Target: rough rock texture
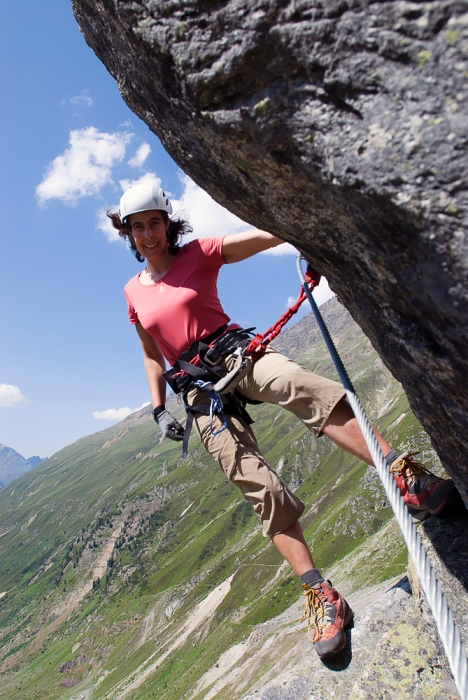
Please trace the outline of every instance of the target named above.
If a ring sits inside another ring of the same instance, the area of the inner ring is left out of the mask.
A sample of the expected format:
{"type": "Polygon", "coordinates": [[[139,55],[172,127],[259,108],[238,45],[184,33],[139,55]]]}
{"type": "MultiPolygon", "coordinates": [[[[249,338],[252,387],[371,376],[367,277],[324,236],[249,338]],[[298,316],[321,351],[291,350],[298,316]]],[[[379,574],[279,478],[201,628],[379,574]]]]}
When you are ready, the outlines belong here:
{"type": "MultiPolygon", "coordinates": [[[[463,643],[468,649],[468,543],[466,534],[468,525],[468,514],[462,512],[458,517],[449,519],[433,517],[424,522],[419,529],[419,533],[442,589],[451,608],[455,621],[458,626],[463,643]]],[[[414,566],[410,563],[409,576],[415,600],[421,607],[423,617],[426,623],[432,624],[432,616],[418,580],[414,566]]]]}
{"type": "Polygon", "coordinates": [[[177,163],[218,201],[249,222],[293,242],[329,280],[332,287],[371,340],[389,368],[402,383],[448,472],[453,475],[468,505],[468,468],[464,447],[468,431],[467,382],[467,171],[468,5],[467,1],[399,2],[347,0],[72,0],[74,12],[87,41],[115,78],[127,104],[156,133],[177,163]]]}
{"type": "MultiPolygon", "coordinates": [[[[292,608],[265,625],[266,641],[250,650],[249,662],[258,670],[258,682],[245,694],[240,693],[247,670],[240,664],[232,668],[218,683],[232,690],[232,697],[240,696],[244,700],[326,700],[345,697],[351,700],[373,700],[377,698],[392,700],[415,698],[419,700],[456,700],[459,696],[433,619],[413,567],[409,567],[410,588],[407,578],[349,592],[354,586],[353,578],[362,570],[362,557],[368,560],[376,551],[399,537],[394,522],[363,545],[361,551],[353,552],[327,573],[347,599],[355,612],[354,628],[348,633],[350,643],[342,654],[323,664],[304,644],[299,624],[292,624],[292,608]],[[340,575],[349,577],[340,581],[340,575]]],[[[468,633],[467,587],[468,583],[468,547],[466,537],[467,513],[460,513],[459,517],[450,519],[430,518],[419,529],[430,559],[447,597],[465,644],[468,633]]],[[[227,693],[215,695],[219,688],[215,684],[204,700],[214,697],[229,697],[227,693]]]]}
{"type": "MultiPolygon", "coordinates": [[[[289,652],[290,656],[278,663],[278,669],[287,668],[263,686],[259,683],[255,691],[243,696],[241,700],[329,700],[333,698],[355,700],[405,700],[412,697],[421,700],[458,700],[458,693],[438,647],[435,629],[429,620],[425,626],[410,596],[411,591],[406,578],[398,582],[378,587],[349,596],[350,603],[357,614],[354,629],[348,632],[349,644],[343,652],[332,660],[321,662],[311,649],[304,648],[300,662],[289,652]]],[[[297,646],[301,646],[301,640],[297,639],[297,646]]]]}

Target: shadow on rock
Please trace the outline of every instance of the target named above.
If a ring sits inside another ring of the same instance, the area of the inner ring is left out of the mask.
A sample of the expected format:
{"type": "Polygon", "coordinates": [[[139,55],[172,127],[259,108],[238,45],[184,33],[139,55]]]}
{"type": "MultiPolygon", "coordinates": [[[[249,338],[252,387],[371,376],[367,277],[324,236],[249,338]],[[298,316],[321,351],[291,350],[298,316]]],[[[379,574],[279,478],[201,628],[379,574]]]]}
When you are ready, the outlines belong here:
{"type": "Polygon", "coordinates": [[[348,626],[346,630],[347,643],[344,649],[329,659],[322,659],[322,663],[331,671],[343,671],[349,667],[352,659],[352,630],[354,627],[354,619],[348,626]]]}
{"type": "MultiPolygon", "coordinates": [[[[433,517],[424,522],[420,529],[420,534],[427,549],[432,549],[449,573],[453,577],[468,591],[468,539],[466,534],[468,530],[468,511],[461,505],[451,513],[451,517],[433,517]]],[[[437,563],[428,551],[434,568],[438,569],[437,563]]]]}
{"type": "Polygon", "coordinates": [[[412,592],[411,584],[409,580],[408,576],[405,575],[396,583],[388,589],[387,593],[392,590],[401,589],[405,591],[406,593],[411,594],[412,592]]]}

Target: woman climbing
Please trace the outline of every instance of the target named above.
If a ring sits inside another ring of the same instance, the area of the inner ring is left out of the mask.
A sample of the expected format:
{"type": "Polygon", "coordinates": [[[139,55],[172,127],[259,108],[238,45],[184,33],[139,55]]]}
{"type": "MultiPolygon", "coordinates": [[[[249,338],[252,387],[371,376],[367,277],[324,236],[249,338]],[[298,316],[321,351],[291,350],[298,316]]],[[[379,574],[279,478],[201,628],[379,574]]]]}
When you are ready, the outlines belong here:
{"type": "MultiPolygon", "coordinates": [[[[306,600],[306,612],[314,627],[313,642],[319,657],[325,658],[342,650],[346,644],[345,629],[354,615],[343,597],[321,575],[315,564],[299,523],[305,505],[279,478],[267,463],[258,446],[244,407],[244,401],[277,404],[292,412],[317,437],[325,435],[340,447],[371,465],[371,456],[340,384],[314,374],[269,348],[259,360],[245,365],[235,391],[221,397],[212,390],[216,380],[237,366],[250,340],[249,334],[231,321],[224,311],[217,294],[217,279],[221,265],[236,263],[283,242],[265,231],[255,230],[224,237],[198,239],[180,247],[181,235],[192,231],[186,221],[171,219],[172,207],[164,192],[155,183],[144,183],[128,189],[120,200],[120,212],[108,214],[120,235],[128,241],[137,261],[146,263],[145,269],[132,278],[125,287],[130,323],[135,325],[142,346],[145,368],[154,409],[153,414],[165,437],[176,441],[183,440],[184,429],[165,407],[166,377],[175,391],[183,394],[188,413],[206,449],[253,507],[261,523],[264,536],[268,536],[304,584],[306,600]],[[166,373],[166,361],[173,367],[166,373]]],[[[406,503],[419,518],[444,511],[458,496],[452,480],[443,480],[431,474],[408,453],[399,456],[376,431],[376,437],[406,503]]]]}

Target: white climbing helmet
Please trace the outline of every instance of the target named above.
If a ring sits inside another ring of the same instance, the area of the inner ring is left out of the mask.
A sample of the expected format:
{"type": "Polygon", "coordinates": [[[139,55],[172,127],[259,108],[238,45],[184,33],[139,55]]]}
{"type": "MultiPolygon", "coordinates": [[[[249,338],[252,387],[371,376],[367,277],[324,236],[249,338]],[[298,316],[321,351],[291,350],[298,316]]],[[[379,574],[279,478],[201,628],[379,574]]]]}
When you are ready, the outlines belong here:
{"type": "Polygon", "coordinates": [[[119,214],[123,223],[129,215],[139,212],[150,210],[164,210],[168,215],[172,215],[172,206],[164,191],[154,182],[145,182],[129,188],[122,196],[120,201],[119,214]]]}

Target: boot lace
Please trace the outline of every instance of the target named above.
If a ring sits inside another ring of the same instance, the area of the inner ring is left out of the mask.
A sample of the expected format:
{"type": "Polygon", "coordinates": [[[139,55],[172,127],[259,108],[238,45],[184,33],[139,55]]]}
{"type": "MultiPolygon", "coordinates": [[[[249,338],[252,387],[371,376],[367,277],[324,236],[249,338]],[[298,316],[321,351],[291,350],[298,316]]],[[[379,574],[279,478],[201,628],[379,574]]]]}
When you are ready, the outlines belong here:
{"type": "Polygon", "coordinates": [[[393,474],[397,474],[408,480],[412,480],[414,482],[419,479],[421,480],[424,486],[430,486],[435,483],[440,482],[440,478],[435,475],[431,472],[420,462],[413,459],[413,457],[421,453],[417,452],[407,452],[403,454],[390,465],[390,472],[393,474]]]}
{"type": "Polygon", "coordinates": [[[333,616],[334,608],[328,601],[321,588],[310,588],[307,584],[303,584],[305,599],[305,608],[304,613],[300,620],[302,623],[306,618],[308,621],[308,637],[311,642],[317,642],[323,636],[326,629],[334,620],[333,616]],[[314,629],[314,637],[311,636],[311,625],[314,629]]]}

